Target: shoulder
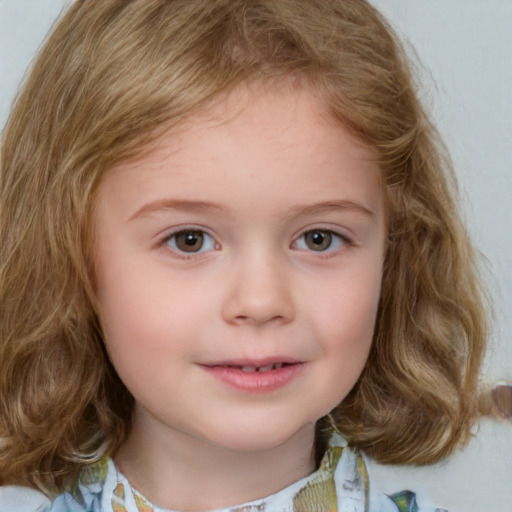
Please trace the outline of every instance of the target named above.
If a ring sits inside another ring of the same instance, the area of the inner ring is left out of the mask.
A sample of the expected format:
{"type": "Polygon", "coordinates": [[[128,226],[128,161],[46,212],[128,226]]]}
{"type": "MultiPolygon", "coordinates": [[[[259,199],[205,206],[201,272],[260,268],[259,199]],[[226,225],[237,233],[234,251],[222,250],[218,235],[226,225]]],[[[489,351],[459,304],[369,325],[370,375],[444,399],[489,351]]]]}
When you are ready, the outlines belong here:
{"type": "Polygon", "coordinates": [[[103,492],[108,471],[112,463],[107,457],[98,462],[84,467],[80,472],[77,486],[69,491],[55,497],[52,502],[48,512],[98,512],[102,510],[102,502],[103,492]]]}
{"type": "Polygon", "coordinates": [[[83,492],[65,492],[56,496],[51,500],[43,493],[27,487],[19,486],[0,486],[0,512],[95,512],[101,510],[95,505],[99,504],[94,495],[87,491],[83,492]]]}
{"type": "Polygon", "coordinates": [[[50,505],[50,500],[42,493],[36,490],[27,487],[17,486],[0,486],[0,512],[48,512],[50,505]]]}
{"type": "MultiPolygon", "coordinates": [[[[431,506],[428,495],[423,490],[417,481],[403,480],[398,472],[396,475],[391,466],[382,466],[367,457],[359,451],[351,448],[343,437],[334,432],[331,438],[318,473],[322,473],[325,481],[332,474],[333,486],[335,490],[338,508],[340,512],[405,512],[449,512],[442,508],[431,506]],[[377,468],[386,470],[383,477],[382,471],[376,471],[377,468]]],[[[328,493],[321,498],[328,499],[328,493]]]]}
{"type": "Polygon", "coordinates": [[[389,465],[383,466],[367,456],[363,455],[363,457],[368,475],[369,485],[369,492],[370,512],[451,512],[444,508],[434,505],[431,497],[420,481],[410,478],[404,480],[402,468],[401,471],[395,471],[395,466],[389,465]]]}
{"type": "Polygon", "coordinates": [[[17,486],[0,486],[0,512],[98,512],[102,510],[101,501],[109,464],[108,459],[104,459],[96,463],[85,467],[80,473],[78,485],[74,488],[55,496],[51,500],[41,492],[27,487],[17,486]]]}

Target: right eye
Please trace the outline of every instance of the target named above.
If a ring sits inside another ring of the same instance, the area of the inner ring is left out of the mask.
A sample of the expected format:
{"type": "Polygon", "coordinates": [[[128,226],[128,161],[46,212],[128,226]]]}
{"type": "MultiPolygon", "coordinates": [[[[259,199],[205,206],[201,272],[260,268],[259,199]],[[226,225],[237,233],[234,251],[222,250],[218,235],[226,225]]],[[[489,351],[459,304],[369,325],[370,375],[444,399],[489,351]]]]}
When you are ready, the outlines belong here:
{"type": "Polygon", "coordinates": [[[173,233],[164,240],[164,244],[173,250],[178,252],[195,254],[204,252],[215,249],[215,242],[212,236],[201,230],[195,229],[184,229],[173,233]]]}

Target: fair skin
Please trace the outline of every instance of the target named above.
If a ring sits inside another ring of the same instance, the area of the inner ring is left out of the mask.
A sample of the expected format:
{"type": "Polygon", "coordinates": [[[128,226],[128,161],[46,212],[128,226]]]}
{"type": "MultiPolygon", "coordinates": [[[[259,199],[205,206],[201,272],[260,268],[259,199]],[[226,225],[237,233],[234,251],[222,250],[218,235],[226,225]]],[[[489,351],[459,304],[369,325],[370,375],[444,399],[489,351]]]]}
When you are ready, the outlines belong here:
{"type": "Polygon", "coordinates": [[[136,400],[131,433],[115,459],[134,487],[160,506],[188,511],[225,507],[268,496],[313,472],[314,424],[343,399],[359,377],[370,349],[379,297],[386,235],[384,208],[378,168],[371,152],[325,114],[321,101],[306,88],[272,92],[261,89],[242,88],[165,137],[143,158],[110,171],[100,188],[96,217],[97,243],[98,306],[108,352],[119,375],[136,400]]]}

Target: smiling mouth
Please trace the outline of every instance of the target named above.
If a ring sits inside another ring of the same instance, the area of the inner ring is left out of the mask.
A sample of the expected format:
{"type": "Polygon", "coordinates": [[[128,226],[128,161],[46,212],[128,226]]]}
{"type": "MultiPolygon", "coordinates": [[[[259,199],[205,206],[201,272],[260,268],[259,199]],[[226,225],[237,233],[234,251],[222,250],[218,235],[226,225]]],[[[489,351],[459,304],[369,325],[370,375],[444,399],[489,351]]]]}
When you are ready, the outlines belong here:
{"type": "Polygon", "coordinates": [[[304,368],[306,363],[302,361],[285,360],[263,361],[253,361],[246,360],[242,361],[226,361],[210,364],[200,365],[207,373],[230,387],[235,388],[241,391],[261,393],[268,392],[272,392],[284,387],[292,381],[300,374],[304,368]]]}

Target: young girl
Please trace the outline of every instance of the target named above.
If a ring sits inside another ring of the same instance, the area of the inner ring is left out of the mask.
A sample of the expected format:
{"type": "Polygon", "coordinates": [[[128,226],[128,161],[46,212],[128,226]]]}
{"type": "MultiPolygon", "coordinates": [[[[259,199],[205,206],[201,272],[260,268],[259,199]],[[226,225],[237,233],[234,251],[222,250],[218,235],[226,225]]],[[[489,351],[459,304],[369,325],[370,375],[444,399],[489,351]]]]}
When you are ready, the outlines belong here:
{"type": "Polygon", "coordinates": [[[417,100],[405,55],[388,24],[366,1],[249,0],[81,0],[71,6],[40,53],[9,120],[2,141],[0,446],[0,509],[53,512],[198,510],[267,511],[441,511],[413,488],[383,489],[370,472],[375,463],[428,464],[444,458],[468,438],[476,414],[477,380],[485,343],[485,321],[473,252],[454,205],[450,165],[436,133],[417,100]]]}

